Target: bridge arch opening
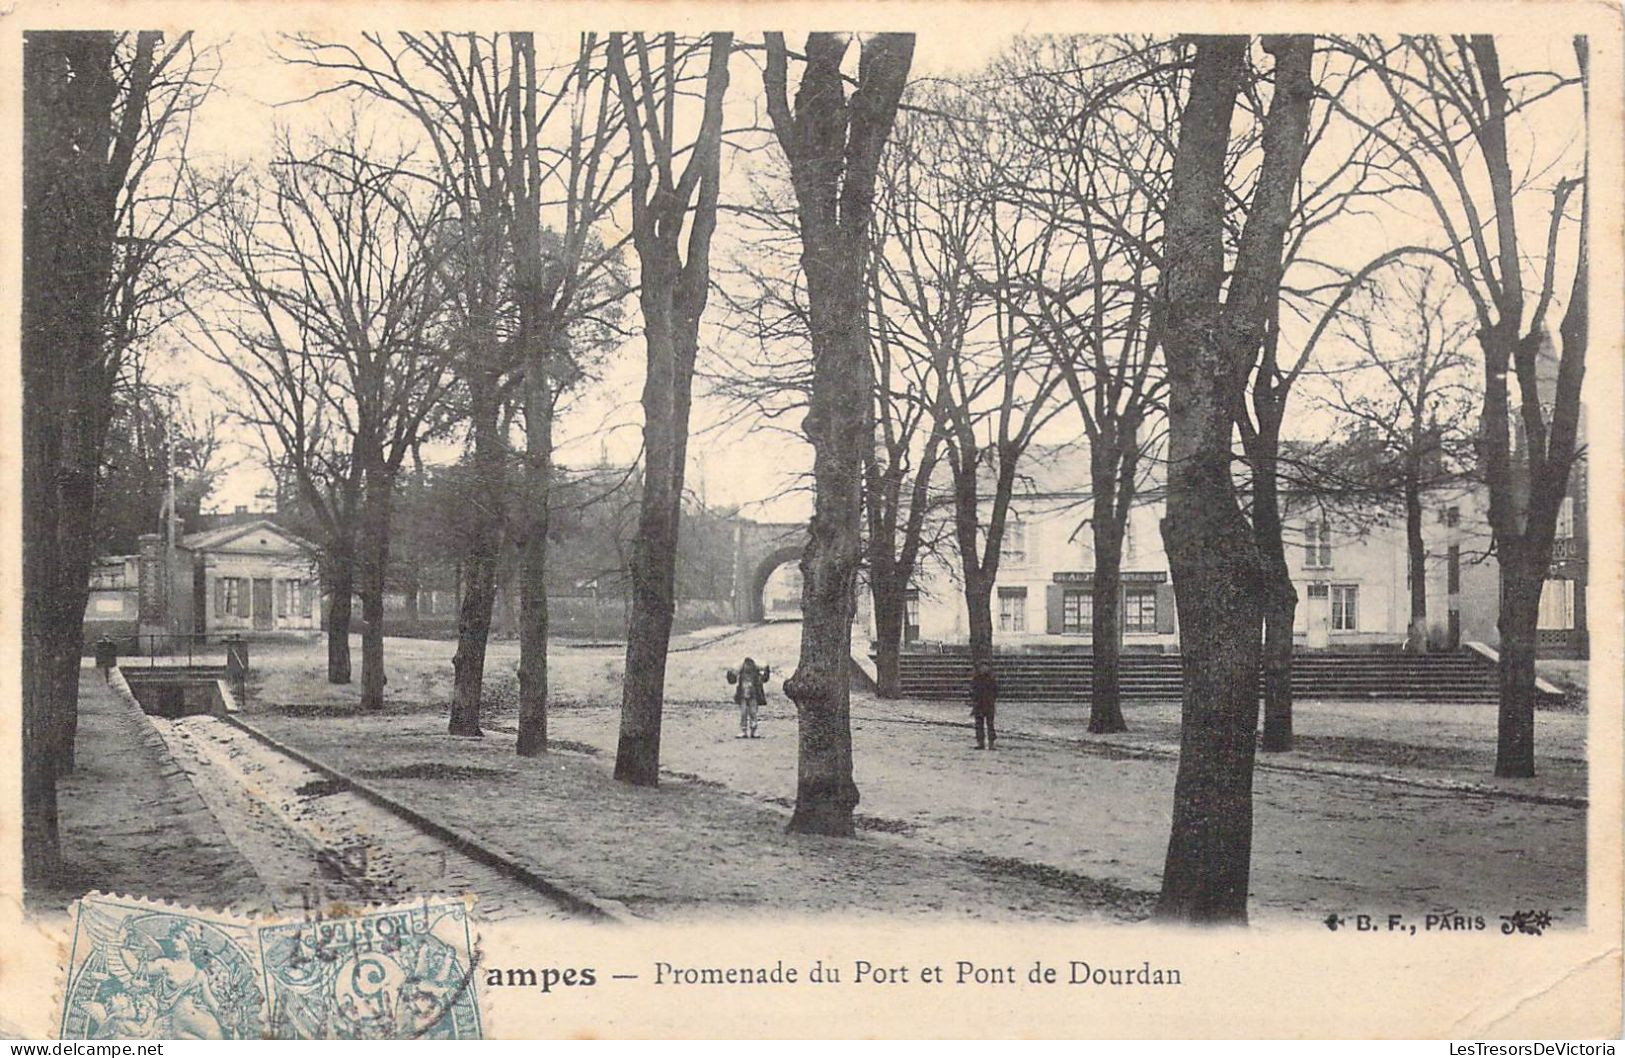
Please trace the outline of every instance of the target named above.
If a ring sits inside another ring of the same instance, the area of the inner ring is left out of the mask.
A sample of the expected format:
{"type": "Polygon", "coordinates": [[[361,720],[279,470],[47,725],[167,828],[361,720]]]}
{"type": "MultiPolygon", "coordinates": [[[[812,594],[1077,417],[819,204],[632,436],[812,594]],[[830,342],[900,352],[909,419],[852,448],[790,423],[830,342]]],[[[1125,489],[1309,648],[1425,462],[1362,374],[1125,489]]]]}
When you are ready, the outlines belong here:
{"type": "Polygon", "coordinates": [[[801,620],[801,589],[802,581],[799,563],[805,547],[800,543],[779,547],[765,555],[756,566],[752,577],[748,599],[749,621],[758,622],[768,620],[801,620]]]}

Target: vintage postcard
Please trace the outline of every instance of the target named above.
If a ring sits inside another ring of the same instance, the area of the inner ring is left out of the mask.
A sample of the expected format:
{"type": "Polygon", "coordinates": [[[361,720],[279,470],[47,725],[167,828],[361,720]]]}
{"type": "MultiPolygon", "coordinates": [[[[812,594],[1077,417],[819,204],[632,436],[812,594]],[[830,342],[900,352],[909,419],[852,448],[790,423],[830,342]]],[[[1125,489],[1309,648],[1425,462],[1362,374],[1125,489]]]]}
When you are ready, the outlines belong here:
{"type": "Polygon", "coordinates": [[[0,772],[0,1035],[60,1040],[939,1036],[1619,1039],[1622,1028],[1622,219],[1622,12],[1613,3],[439,2],[434,3],[21,2],[0,15],[0,196],[14,222],[0,258],[0,772]]]}

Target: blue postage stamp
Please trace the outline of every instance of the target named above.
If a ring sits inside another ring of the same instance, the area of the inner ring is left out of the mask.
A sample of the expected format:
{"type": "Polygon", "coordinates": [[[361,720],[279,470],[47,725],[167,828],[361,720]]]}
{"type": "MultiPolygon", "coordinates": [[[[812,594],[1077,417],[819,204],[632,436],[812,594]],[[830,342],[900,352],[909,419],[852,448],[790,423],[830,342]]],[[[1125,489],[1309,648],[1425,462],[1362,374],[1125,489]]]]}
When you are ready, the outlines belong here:
{"type": "Polygon", "coordinates": [[[477,954],[468,906],[462,900],[428,899],[416,904],[265,925],[257,929],[269,1036],[285,1039],[460,1039],[483,1038],[474,974],[477,954]]]}
{"type": "Polygon", "coordinates": [[[252,929],[247,924],[207,913],[92,893],[76,905],[60,1034],[63,1040],[146,1039],[185,1040],[253,1039],[263,1037],[265,1006],[252,929]]]}

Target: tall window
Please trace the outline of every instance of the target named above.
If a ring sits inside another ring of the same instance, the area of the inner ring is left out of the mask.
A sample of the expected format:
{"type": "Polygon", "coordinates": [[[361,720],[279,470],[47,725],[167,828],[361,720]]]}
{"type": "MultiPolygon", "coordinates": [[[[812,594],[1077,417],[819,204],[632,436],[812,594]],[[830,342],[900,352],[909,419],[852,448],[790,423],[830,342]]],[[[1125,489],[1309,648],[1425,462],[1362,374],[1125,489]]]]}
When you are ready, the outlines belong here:
{"type": "Polygon", "coordinates": [[[1304,564],[1306,568],[1330,568],[1332,564],[1331,534],[1329,524],[1325,520],[1308,523],[1305,527],[1305,537],[1306,555],[1304,564]]]}
{"type": "Polygon", "coordinates": [[[920,599],[918,589],[907,589],[904,595],[904,642],[909,643],[918,641],[920,633],[920,599]]]}
{"type": "Polygon", "coordinates": [[[294,617],[309,617],[311,612],[311,605],[314,593],[312,584],[308,581],[298,580],[288,582],[288,613],[294,617]]]}
{"type": "Polygon", "coordinates": [[[1026,631],[1027,592],[1025,588],[1000,588],[998,592],[999,604],[999,630],[1007,632],[1021,632],[1026,631]]]}
{"type": "Polygon", "coordinates": [[[247,616],[247,602],[243,579],[226,577],[218,579],[216,606],[217,616],[247,616]]]}
{"type": "Polygon", "coordinates": [[[1447,594],[1456,594],[1460,592],[1460,546],[1456,544],[1451,544],[1448,549],[1447,556],[1447,594]]]}
{"type": "Polygon", "coordinates": [[[1001,541],[1000,554],[1002,562],[1017,565],[1024,564],[1027,560],[1027,539],[1025,522],[1012,518],[1005,523],[1001,541]]]}
{"type": "Polygon", "coordinates": [[[1082,589],[1067,589],[1063,591],[1062,604],[1062,633],[1085,633],[1092,630],[1093,607],[1092,592],[1082,589]]]}
{"type": "Polygon", "coordinates": [[[1331,590],[1331,626],[1333,631],[1358,631],[1358,587],[1354,585],[1332,585],[1331,590]]]}
{"type": "Polygon", "coordinates": [[[1156,594],[1154,589],[1131,588],[1125,591],[1123,624],[1124,632],[1156,632],[1157,623],[1156,594]]]}

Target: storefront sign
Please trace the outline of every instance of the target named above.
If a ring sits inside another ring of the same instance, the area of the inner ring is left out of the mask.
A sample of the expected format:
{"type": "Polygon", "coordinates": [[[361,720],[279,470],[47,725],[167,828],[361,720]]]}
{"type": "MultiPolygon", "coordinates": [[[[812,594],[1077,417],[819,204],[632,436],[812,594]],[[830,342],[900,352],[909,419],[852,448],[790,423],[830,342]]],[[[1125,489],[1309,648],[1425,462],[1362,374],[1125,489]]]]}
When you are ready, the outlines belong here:
{"type": "MultiPolygon", "coordinates": [[[[1168,577],[1167,571],[1125,571],[1120,574],[1121,581],[1125,583],[1159,584],[1167,582],[1168,577]]],[[[1051,578],[1054,584],[1093,584],[1094,572],[1065,571],[1056,571],[1051,578]]]]}

